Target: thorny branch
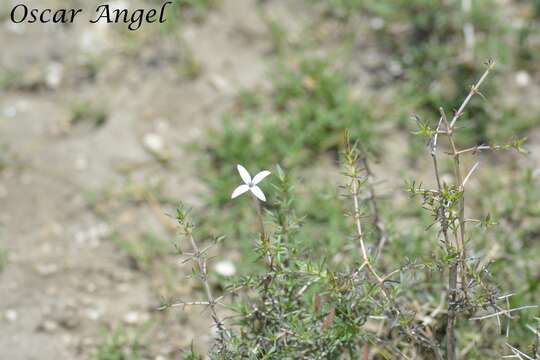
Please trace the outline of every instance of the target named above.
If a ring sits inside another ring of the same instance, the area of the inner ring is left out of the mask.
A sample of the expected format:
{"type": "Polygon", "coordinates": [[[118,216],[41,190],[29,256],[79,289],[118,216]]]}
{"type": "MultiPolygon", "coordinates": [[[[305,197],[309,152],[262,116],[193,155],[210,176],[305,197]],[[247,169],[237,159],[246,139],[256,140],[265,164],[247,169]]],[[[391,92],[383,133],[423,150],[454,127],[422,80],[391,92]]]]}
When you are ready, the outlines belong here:
{"type": "Polygon", "coordinates": [[[377,235],[377,242],[375,248],[374,260],[378,259],[388,239],[388,236],[380,215],[379,204],[378,206],[377,195],[375,189],[373,171],[372,173],[371,167],[368,160],[366,151],[362,149],[361,150],[362,153],[361,160],[364,169],[366,173],[366,184],[368,189],[369,195],[369,203],[371,208],[373,219],[373,223],[375,227],[377,235]]]}
{"type": "MultiPolygon", "coordinates": [[[[385,286],[385,282],[393,275],[399,273],[401,269],[393,271],[386,275],[379,275],[367,252],[361,220],[360,203],[359,199],[360,195],[360,184],[367,182],[361,178],[356,164],[359,160],[358,150],[356,145],[351,146],[348,132],[346,138],[347,148],[345,154],[347,169],[346,175],[351,179],[350,192],[353,202],[353,214],[361,258],[364,260],[356,272],[358,273],[366,268],[375,279],[385,300],[388,304],[393,312],[400,317],[404,317],[404,314],[397,303],[393,300],[389,291],[385,286]]],[[[408,337],[411,340],[423,347],[431,350],[437,360],[443,359],[438,346],[430,339],[419,332],[413,327],[403,326],[402,330],[408,337]]]]}
{"type": "MultiPolygon", "coordinates": [[[[187,212],[182,206],[177,209],[176,219],[180,227],[179,234],[189,239],[192,250],[186,261],[192,260],[196,264],[199,277],[204,289],[206,297],[206,301],[191,301],[187,302],[181,301],[176,303],[164,305],[159,309],[164,309],[170,307],[175,307],[193,305],[201,305],[209,308],[213,322],[218,330],[219,339],[218,340],[218,346],[223,348],[225,340],[225,329],[223,321],[219,316],[216,310],[216,306],[219,304],[223,297],[214,298],[208,279],[207,252],[211,246],[206,247],[201,251],[193,235],[194,226],[188,219],[187,212]]],[[[182,252],[179,246],[177,246],[180,253],[182,252]]]]}
{"type": "MultiPolygon", "coordinates": [[[[472,175],[478,167],[479,163],[475,163],[467,173],[463,176],[461,160],[461,155],[480,152],[482,150],[496,150],[511,147],[520,150],[519,143],[504,146],[486,145],[481,145],[461,150],[457,147],[455,138],[456,122],[463,116],[465,109],[475,94],[479,94],[479,88],[494,66],[493,61],[487,62],[487,68],[478,81],[474,84],[466,97],[450,121],[446,117],[444,110],[440,107],[440,115],[437,127],[431,134],[430,147],[437,187],[437,191],[423,191],[425,195],[434,197],[439,205],[435,206],[436,220],[440,226],[440,231],[449,256],[457,255],[457,260],[450,260],[448,267],[448,313],[446,335],[447,360],[456,360],[455,324],[457,317],[458,304],[468,299],[468,289],[471,282],[467,281],[466,223],[472,220],[465,217],[465,187],[472,175]],[[442,184],[437,155],[437,145],[439,135],[446,135],[451,149],[450,155],[453,161],[453,168],[456,184],[452,187],[457,195],[457,216],[454,217],[448,207],[451,200],[445,199],[445,191],[449,185],[442,184]],[[462,299],[458,298],[458,276],[460,280],[460,292],[462,299]],[[449,234],[449,229],[453,235],[454,241],[450,243],[449,234]],[[457,221],[457,228],[453,225],[457,221]]],[[[490,304],[498,310],[494,313],[471,318],[471,320],[479,320],[496,317],[500,324],[499,316],[504,315],[510,318],[512,312],[531,308],[531,306],[524,306],[510,310],[508,303],[506,309],[502,309],[494,304],[490,304]]],[[[507,334],[509,330],[507,326],[507,334]]]]}

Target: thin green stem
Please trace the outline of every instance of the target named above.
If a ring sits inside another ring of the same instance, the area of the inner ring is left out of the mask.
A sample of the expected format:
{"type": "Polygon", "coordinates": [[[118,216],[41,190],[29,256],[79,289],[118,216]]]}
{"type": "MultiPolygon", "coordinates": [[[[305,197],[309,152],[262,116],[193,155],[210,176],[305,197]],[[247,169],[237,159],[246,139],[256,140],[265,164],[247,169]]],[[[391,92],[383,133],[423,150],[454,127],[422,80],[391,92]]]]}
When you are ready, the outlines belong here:
{"type": "Polygon", "coordinates": [[[255,204],[261,240],[264,251],[266,254],[266,263],[270,270],[273,270],[274,266],[273,257],[271,253],[269,238],[268,239],[267,233],[265,229],[264,222],[262,214],[262,208],[259,200],[252,194],[252,198],[255,204]]]}

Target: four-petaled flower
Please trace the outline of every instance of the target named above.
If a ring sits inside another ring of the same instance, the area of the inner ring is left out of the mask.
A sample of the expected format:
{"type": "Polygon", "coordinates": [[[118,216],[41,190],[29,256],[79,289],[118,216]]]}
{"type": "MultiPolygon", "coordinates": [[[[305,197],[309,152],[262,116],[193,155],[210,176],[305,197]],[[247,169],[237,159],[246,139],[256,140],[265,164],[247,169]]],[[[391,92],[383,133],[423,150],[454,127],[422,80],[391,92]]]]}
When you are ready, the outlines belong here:
{"type": "Polygon", "coordinates": [[[264,170],[255,175],[252,179],[248,171],[241,165],[237,165],[238,172],[244,183],[236,188],[232,193],[231,198],[233,199],[250,190],[256,197],[262,201],[266,201],[266,198],[262,190],[256,185],[266,177],[272,173],[270,171],[264,170]]]}

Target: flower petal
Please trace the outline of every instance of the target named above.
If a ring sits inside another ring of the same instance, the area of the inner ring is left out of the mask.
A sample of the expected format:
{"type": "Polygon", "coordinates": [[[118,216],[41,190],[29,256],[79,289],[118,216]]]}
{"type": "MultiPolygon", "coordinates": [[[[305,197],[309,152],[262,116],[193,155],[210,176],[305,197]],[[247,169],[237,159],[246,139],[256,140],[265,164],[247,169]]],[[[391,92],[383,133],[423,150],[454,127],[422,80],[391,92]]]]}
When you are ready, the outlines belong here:
{"type": "Polygon", "coordinates": [[[253,182],[253,185],[255,185],[259,183],[261,181],[266,177],[272,173],[270,171],[264,170],[255,175],[252,182],[253,182]]]}
{"type": "Polygon", "coordinates": [[[252,180],[251,181],[251,177],[248,171],[241,165],[237,165],[237,169],[240,175],[245,184],[250,184],[252,180]]]}
{"type": "Polygon", "coordinates": [[[232,192],[231,199],[233,199],[248,191],[250,189],[248,185],[243,184],[239,186],[232,192]]]}
{"type": "Polygon", "coordinates": [[[251,192],[259,199],[262,201],[266,201],[266,198],[264,194],[261,189],[257,186],[254,186],[250,188],[251,192]]]}

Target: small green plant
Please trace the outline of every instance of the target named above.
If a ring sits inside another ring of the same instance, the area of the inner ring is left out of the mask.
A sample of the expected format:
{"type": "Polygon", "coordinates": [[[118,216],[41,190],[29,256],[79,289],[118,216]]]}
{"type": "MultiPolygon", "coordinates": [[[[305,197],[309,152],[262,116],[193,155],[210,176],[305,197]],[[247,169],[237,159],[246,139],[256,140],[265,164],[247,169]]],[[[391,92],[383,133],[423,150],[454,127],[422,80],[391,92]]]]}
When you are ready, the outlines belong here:
{"type": "Polygon", "coordinates": [[[103,337],[103,343],[98,348],[94,358],[96,360],[142,360],[146,358],[143,349],[143,347],[137,338],[127,333],[125,329],[121,328],[117,328],[111,332],[105,331],[103,337]]]}
{"type": "Polygon", "coordinates": [[[8,263],[8,253],[6,249],[0,248],[0,272],[4,270],[8,263]]]}
{"type": "Polygon", "coordinates": [[[139,238],[134,240],[132,239],[123,239],[117,237],[113,239],[114,243],[127,255],[130,262],[131,267],[137,270],[148,271],[155,262],[166,257],[170,252],[168,251],[169,243],[162,240],[154,234],[148,233],[143,235],[139,238]]]}
{"type": "Polygon", "coordinates": [[[22,72],[14,70],[6,69],[2,69],[0,72],[0,89],[7,90],[14,88],[22,87],[22,83],[24,82],[24,77],[22,72]]]}
{"type": "MultiPolygon", "coordinates": [[[[183,208],[178,209],[177,218],[181,234],[189,240],[191,252],[183,254],[194,263],[194,275],[199,275],[207,299],[188,302],[169,303],[164,306],[202,305],[208,308],[217,330],[216,342],[210,353],[211,359],[278,359],[299,358],[314,359],[401,358],[453,360],[459,357],[481,359],[494,354],[526,354],[515,342],[523,335],[516,317],[538,305],[525,305],[495,281],[491,257],[484,257],[477,246],[495,223],[490,214],[474,220],[469,214],[472,179],[478,170],[478,162],[467,168],[465,158],[490,150],[515,149],[523,153],[523,141],[515,140],[505,145],[476,145],[461,149],[455,141],[466,116],[465,110],[473,101],[494,65],[490,62],[486,71],[472,87],[451,118],[441,108],[436,126],[421,121],[418,135],[427,137],[434,173],[435,189],[414,181],[409,182],[408,191],[421,199],[421,208],[428,211],[419,226],[428,225],[413,241],[424,243],[413,249],[417,258],[408,257],[409,247],[394,253],[399,232],[387,223],[383,209],[379,204],[367,149],[348,132],[340,156],[345,182],[340,189],[343,222],[334,234],[347,240],[338,244],[352,261],[331,262],[316,249],[320,237],[318,231],[305,235],[304,218],[298,214],[297,199],[291,179],[279,166],[269,178],[274,186],[259,188],[259,181],[270,174],[265,170],[253,178],[239,165],[238,170],[244,183],[233,190],[232,199],[246,192],[252,198],[251,203],[238,199],[238,207],[246,209],[241,226],[247,228],[241,234],[252,247],[261,266],[249,274],[233,282],[226,292],[236,294],[231,308],[237,314],[229,324],[220,313],[226,295],[215,295],[209,281],[212,245],[201,248],[195,240],[201,233],[183,208]],[[449,155],[449,162],[440,159],[442,152],[449,155]],[[451,171],[451,178],[441,176],[443,172],[451,171]]],[[[324,218],[328,210],[321,206],[311,216],[324,218]]],[[[296,89],[291,88],[289,99],[297,95],[296,89]]],[[[286,109],[288,101],[280,102],[286,109]]],[[[331,255],[335,249],[325,249],[331,255]]]]}
{"type": "Polygon", "coordinates": [[[282,54],[285,50],[287,46],[288,36],[286,28],[278,22],[274,20],[267,20],[267,24],[270,36],[270,39],[272,46],[273,51],[278,54],[282,54]]]}
{"type": "Polygon", "coordinates": [[[190,80],[195,80],[200,77],[203,72],[203,68],[202,64],[195,59],[190,52],[186,57],[182,59],[178,65],[178,73],[180,77],[184,78],[184,77],[190,80]]]}
{"type": "Polygon", "coordinates": [[[9,147],[5,144],[4,143],[0,143],[0,173],[9,167],[12,162],[12,160],[9,147]]]}
{"type": "Polygon", "coordinates": [[[338,18],[339,19],[347,19],[353,16],[359,12],[365,6],[366,0],[331,0],[324,2],[324,13],[329,16],[338,18]]]}
{"type": "Polygon", "coordinates": [[[196,353],[193,347],[193,344],[191,344],[190,350],[183,353],[183,357],[181,357],[185,360],[201,360],[205,359],[201,355],[196,353]]]}
{"type": "Polygon", "coordinates": [[[98,128],[102,126],[106,123],[107,119],[107,113],[103,107],[93,103],[86,101],[81,101],[73,104],[71,108],[71,115],[69,121],[69,125],[74,126],[82,123],[86,123],[90,125],[94,128],[98,128]]]}
{"type": "Polygon", "coordinates": [[[511,279],[514,283],[522,284],[523,291],[514,297],[522,303],[535,303],[540,289],[540,280],[537,262],[540,246],[536,240],[540,234],[540,179],[536,170],[528,169],[522,176],[507,179],[503,177],[495,178],[490,177],[482,179],[482,190],[495,196],[481,197],[477,193],[475,197],[481,199],[479,206],[484,211],[494,215],[490,221],[497,223],[497,231],[484,239],[483,247],[491,249],[490,253],[505,253],[505,258],[492,266],[493,273],[499,278],[511,279]],[[527,249],[526,253],[522,249],[527,249]]]}

